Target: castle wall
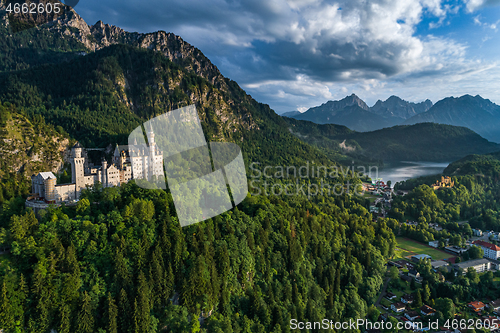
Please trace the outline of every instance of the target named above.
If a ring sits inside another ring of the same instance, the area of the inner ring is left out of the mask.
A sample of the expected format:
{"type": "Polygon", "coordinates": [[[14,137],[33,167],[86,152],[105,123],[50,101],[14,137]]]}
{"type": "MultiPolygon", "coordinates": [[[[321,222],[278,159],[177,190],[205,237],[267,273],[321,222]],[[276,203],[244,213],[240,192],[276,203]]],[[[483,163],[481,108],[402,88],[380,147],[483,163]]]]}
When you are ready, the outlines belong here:
{"type": "Polygon", "coordinates": [[[56,202],[58,202],[72,200],[76,199],[76,184],[72,183],[74,184],[66,184],[56,185],[55,188],[55,192],[56,202]]]}
{"type": "Polygon", "coordinates": [[[56,200],[56,194],[55,190],[56,182],[56,178],[49,178],[44,181],[45,185],[45,199],[48,201],[52,201],[56,200]]]}
{"type": "Polygon", "coordinates": [[[159,176],[163,176],[164,175],[163,166],[163,155],[156,155],[158,156],[154,156],[153,167],[153,175],[159,176]]]}
{"type": "Polygon", "coordinates": [[[84,187],[87,186],[91,186],[95,184],[98,180],[97,175],[88,175],[84,176],[84,187]]]}
{"type": "Polygon", "coordinates": [[[117,186],[121,185],[120,184],[120,172],[115,166],[111,166],[106,170],[107,176],[107,184],[105,184],[106,187],[117,186]]]}
{"type": "Polygon", "coordinates": [[[40,195],[38,196],[44,198],[45,196],[45,186],[42,178],[38,176],[33,178],[32,179],[32,193],[40,195]]]}

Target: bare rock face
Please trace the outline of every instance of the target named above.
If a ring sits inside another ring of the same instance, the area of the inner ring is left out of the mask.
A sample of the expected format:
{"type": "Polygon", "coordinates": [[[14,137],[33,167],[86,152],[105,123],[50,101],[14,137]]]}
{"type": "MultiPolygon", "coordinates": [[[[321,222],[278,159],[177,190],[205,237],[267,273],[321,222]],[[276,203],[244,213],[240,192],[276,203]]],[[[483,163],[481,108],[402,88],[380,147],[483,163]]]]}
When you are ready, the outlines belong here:
{"type": "Polygon", "coordinates": [[[3,171],[14,172],[19,172],[24,171],[27,176],[40,171],[51,171],[55,173],[59,172],[63,167],[65,162],[69,162],[69,140],[63,137],[55,131],[46,128],[42,129],[38,126],[33,125],[27,118],[18,113],[12,113],[8,118],[5,128],[0,131],[0,154],[2,158],[0,161],[0,178],[3,171]]]}

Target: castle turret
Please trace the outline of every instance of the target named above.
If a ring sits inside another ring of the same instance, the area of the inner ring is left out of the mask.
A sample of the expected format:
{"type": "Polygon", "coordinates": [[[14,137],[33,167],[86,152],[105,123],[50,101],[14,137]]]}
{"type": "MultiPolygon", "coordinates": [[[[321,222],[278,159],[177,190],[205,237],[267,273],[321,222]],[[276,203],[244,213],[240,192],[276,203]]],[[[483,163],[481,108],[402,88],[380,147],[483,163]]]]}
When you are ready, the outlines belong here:
{"type": "Polygon", "coordinates": [[[78,197],[81,189],[85,187],[84,174],[84,170],[85,158],[82,157],[82,150],[83,148],[78,141],[72,148],[71,169],[72,167],[72,183],[76,183],[76,192],[78,197]]]}
{"type": "Polygon", "coordinates": [[[107,182],[108,184],[107,177],[107,161],[104,157],[102,160],[101,166],[102,164],[101,171],[101,182],[104,187],[107,187],[107,182]]]}
{"type": "Polygon", "coordinates": [[[122,151],[120,155],[119,168],[122,169],[124,168],[126,161],[127,156],[126,155],[125,151],[122,151]]]}
{"type": "Polygon", "coordinates": [[[45,191],[45,200],[49,202],[54,202],[56,199],[55,189],[56,183],[56,179],[55,177],[52,177],[45,179],[44,183],[45,191]]]}

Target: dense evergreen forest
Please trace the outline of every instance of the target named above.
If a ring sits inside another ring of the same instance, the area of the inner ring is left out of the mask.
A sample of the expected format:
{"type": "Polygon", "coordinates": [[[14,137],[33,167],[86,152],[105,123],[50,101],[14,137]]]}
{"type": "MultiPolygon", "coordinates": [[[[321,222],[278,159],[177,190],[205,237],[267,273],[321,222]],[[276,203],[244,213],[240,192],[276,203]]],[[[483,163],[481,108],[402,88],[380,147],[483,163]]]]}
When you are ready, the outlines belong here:
{"type": "Polygon", "coordinates": [[[212,219],[184,228],[179,227],[169,194],[161,190],[142,190],[132,182],[117,188],[95,188],[86,190],[76,207],[62,207],[45,211],[38,220],[31,211],[21,211],[14,205],[2,206],[2,245],[10,248],[10,254],[2,256],[0,306],[0,325],[5,331],[48,332],[52,327],[62,332],[196,332],[200,330],[199,316],[206,332],[289,332],[289,318],[301,318],[309,320],[363,318],[379,291],[385,271],[383,259],[392,254],[395,246],[394,235],[384,222],[372,222],[371,216],[363,206],[348,196],[328,197],[318,196],[311,200],[300,197],[249,197],[234,210],[212,219]]]}

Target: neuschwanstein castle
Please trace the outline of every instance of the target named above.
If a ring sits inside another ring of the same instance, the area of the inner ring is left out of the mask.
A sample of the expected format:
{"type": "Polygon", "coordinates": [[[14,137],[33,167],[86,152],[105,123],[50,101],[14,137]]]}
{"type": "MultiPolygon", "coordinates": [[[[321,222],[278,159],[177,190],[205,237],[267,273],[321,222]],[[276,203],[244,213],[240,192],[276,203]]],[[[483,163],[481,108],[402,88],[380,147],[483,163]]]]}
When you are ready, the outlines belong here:
{"type": "Polygon", "coordinates": [[[158,149],[154,139],[154,133],[150,130],[147,135],[149,145],[137,149],[136,142],[132,151],[126,146],[116,146],[113,156],[111,165],[103,158],[101,166],[94,166],[88,162],[84,155],[84,148],[78,143],[72,147],[71,158],[72,182],[68,184],[56,184],[56,176],[51,172],[42,172],[32,176],[32,194],[28,199],[26,205],[35,208],[43,208],[44,204],[59,203],[66,201],[78,200],[82,189],[100,182],[105,187],[119,186],[120,184],[125,183],[132,179],[146,179],[151,180],[154,176],[158,177],[164,175],[163,170],[163,153],[158,149]]]}

